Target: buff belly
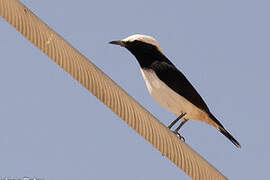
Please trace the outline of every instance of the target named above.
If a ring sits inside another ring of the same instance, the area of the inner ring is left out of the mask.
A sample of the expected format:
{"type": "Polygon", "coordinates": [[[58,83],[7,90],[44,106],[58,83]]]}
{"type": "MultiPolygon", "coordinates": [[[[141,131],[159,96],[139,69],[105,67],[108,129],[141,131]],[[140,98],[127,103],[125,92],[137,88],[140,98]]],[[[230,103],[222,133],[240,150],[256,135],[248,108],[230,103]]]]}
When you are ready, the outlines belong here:
{"type": "Polygon", "coordinates": [[[162,106],[177,116],[184,112],[186,113],[185,118],[189,120],[197,120],[206,121],[206,123],[209,123],[209,118],[207,114],[195,106],[183,97],[181,96],[171,89],[164,83],[159,79],[153,70],[149,70],[141,69],[142,74],[147,86],[147,88],[150,93],[155,100],[162,106]]]}

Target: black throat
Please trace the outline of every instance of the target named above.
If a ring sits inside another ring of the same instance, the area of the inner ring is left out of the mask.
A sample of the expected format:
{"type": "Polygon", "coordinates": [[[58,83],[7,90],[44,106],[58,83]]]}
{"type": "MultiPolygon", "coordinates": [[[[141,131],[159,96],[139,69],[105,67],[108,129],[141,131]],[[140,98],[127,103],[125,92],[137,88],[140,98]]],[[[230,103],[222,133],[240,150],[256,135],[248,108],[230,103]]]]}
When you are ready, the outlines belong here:
{"type": "Polygon", "coordinates": [[[126,42],[125,47],[135,56],[141,67],[141,68],[146,69],[150,69],[152,64],[155,62],[166,62],[170,64],[172,64],[168,59],[163,53],[159,51],[157,47],[151,44],[136,40],[132,42],[126,42]]]}

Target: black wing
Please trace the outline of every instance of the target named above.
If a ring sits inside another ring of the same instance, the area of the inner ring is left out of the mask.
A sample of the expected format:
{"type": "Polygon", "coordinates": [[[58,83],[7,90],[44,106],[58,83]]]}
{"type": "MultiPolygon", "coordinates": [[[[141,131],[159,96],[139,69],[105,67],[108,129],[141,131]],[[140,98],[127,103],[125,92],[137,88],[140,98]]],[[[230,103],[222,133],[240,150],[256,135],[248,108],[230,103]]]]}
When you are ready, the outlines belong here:
{"type": "Polygon", "coordinates": [[[208,113],[210,113],[209,109],[206,104],[202,98],[192,85],[182,73],[170,62],[164,62],[156,61],[151,64],[151,69],[153,69],[160,80],[162,80],[166,85],[185,98],[193,104],[202,110],[208,113]]]}

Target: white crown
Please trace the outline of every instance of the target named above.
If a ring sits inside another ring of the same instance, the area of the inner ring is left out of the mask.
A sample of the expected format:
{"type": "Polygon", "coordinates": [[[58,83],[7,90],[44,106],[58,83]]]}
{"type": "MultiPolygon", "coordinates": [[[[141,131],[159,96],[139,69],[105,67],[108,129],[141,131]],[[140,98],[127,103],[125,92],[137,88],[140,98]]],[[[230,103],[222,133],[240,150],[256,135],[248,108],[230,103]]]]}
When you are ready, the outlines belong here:
{"type": "Polygon", "coordinates": [[[156,46],[161,53],[163,53],[163,52],[158,43],[153,37],[146,35],[138,34],[134,34],[136,35],[132,35],[124,39],[121,40],[124,42],[132,42],[136,40],[150,44],[156,46]]]}

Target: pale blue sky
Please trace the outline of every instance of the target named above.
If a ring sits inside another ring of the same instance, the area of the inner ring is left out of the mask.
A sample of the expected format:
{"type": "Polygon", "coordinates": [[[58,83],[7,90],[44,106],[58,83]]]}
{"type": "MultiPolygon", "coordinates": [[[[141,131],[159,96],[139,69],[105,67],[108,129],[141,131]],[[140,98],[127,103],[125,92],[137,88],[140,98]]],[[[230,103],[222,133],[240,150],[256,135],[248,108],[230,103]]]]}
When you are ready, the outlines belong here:
{"type": "MultiPolygon", "coordinates": [[[[22,0],[26,5],[39,17],[93,62],[165,124],[169,124],[175,116],[158,105],[148,93],[135,58],[125,49],[108,44],[109,41],[123,38],[136,33],[148,34],[156,38],[167,56],[188,78],[200,93],[216,116],[242,145],[242,149],[238,149],[221,134],[208,125],[198,122],[188,122],[181,131],[187,143],[230,179],[268,179],[270,146],[269,135],[269,77],[270,39],[269,10],[270,2],[261,0],[217,1],[212,0],[198,1],[133,1],[106,1],[22,0]]],[[[53,180],[62,179],[127,179],[131,180],[162,179],[190,179],[186,175],[137,134],[98,100],[23,37],[0,17],[0,50],[1,54],[0,71],[1,92],[0,97],[0,116],[1,130],[0,141],[1,177],[22,177],[27,176],[53,180]]]]}

